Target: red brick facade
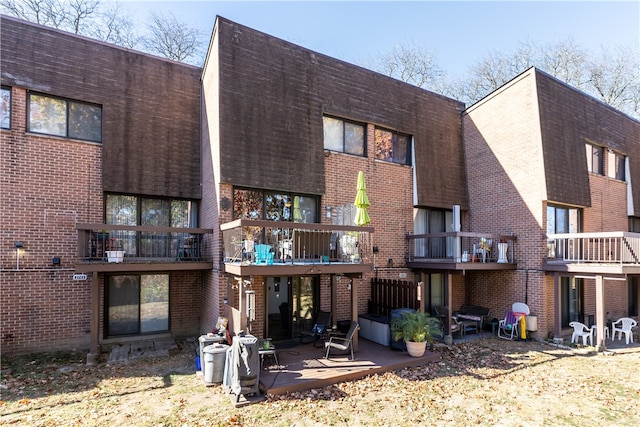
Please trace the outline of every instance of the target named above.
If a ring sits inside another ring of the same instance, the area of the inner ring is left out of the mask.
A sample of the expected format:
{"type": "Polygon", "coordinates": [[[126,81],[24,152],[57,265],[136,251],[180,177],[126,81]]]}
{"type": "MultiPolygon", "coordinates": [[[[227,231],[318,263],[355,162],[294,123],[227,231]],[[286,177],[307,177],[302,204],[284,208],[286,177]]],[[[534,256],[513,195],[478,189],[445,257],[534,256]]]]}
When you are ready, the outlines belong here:
{"type": "MultiPolygon", "coordinates": [[[[0,132],[0,338],[3,352],[14,353],[90,347],[92,331],[103,344],[115,342],[104,336],[105,273],[97,274],[100,298],[97,331],[92,330],[92,278],[76,280],[79,223],[104,223],[104,192],[166,197],[188,197],[199,201],[199,226],[215,230],[205,238],[206,252],[214,259],[211,271],[162,271],[170,277],[170,336],[194,336],[211,331],[220,315],[235,316],[241,302],[232,276],[225,273],[220,225],[233,220],[233,213],[223,201],[232,201],[234,186],[309,194],[318,197],[322,223],[330,223],[324,210],[353,204],[358,171],[364,171],[374,232],[370,242],[379,253],[365,252],[363,261],[375,269],[363,276],[354,296],[350,279],[336,279],[332,305],[331,275],[319,273],[319,310],[334,310],[334,322],[367,313],[371,278],[417,281],[434,272],[451,279],[450,303],[454,310],[465,303],[490,307],[492,317],[501,318],[514,301],[526,302],[538,319],[536,338],[543,339],[557,327],[554,275],[545,271],[547,206],[551,204],[582,208],[584,232],[627,231],[629,216],[638,216],[640,197],[629,198],[628,183],[585,172],[584,141],[609,146],[629,157],[633,182],[640,159],[640,124],[531,68],[465,111],[461,103],[322,55],[223,19],[217,21],[207,65],[201,70],[3,17],[2,86],[11,88],[11,128],[0,132]],[[462,231],[516,235],[514,250],[517,268],[510,270],[456,272],[407,268],[407,234],[414,232],[415,209],[450,209],[454,204],[462,206],[462,231]],[[103,105],[105,140],[100,144],[26,133],[27,91],[46,92],[48,77],[89,54],[96,58],[95,49],[103,51],[119,72],[110,80],[102,75],[101,85],[79,84],[92,76],[56,83],[50,94],[103,105]],[[323,114],[366,124],[366,157],[323,150],[323,114]],[[411,166],[375,160],[374,129],[378,126],[412,136],[414,156],[411,166]],[[29,72],[20,59],[20,32],[30,33],[29,48],[58,39],[60,64],[48,63],[32,76],[11,77],[11,71],[29,72]],[[135,94],[109,92],[113,86],[126,86],[132,79],[140,83],[135,94]],[[572,111],[582,111],[579,121],[570,117],[572,111]],[[17,260],[16,241],[24,245],[17,260]],[[145,118],[153,116],[151,128],[145,118]],[[127,173],[118,174],[119,164],[127,173]]],[[[612,319],[628,314],[627,281],[606,280],[606,309],[612,319]]],[[[255,275],[249,278],[258,303],[251,332],[260,337],[265,333],[268,277],[255,275]]],[[[595,280],[584,278],[584,316],[595,313],[595,280]]]]}

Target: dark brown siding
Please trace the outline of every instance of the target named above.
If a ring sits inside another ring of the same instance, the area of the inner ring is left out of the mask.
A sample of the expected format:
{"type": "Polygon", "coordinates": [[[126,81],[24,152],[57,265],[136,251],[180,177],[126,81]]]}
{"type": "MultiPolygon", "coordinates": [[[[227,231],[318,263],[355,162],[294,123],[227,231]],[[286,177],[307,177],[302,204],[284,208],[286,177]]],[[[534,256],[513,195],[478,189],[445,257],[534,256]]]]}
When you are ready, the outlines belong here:
{"type": "Polygon", "coordinates": [[[107,191],[190,198],[200,198],[199,140],[200,136],[200,68],[154,57],[30,23],[3,16],[1,22],[1,38],[3,54],[1,59],[2,83],[71,99],[101,104],[103,108],[103,189],[107,191]]]}
{"type": "Polygon", "coordinates": [[[219,17],[217,24],[220,74],[220,139],[221,181],[245,186],[277,189],[316,194],[324,194],[323,138],[322,115],[327,114],[377,125],[414,136],[416,150],[418,205],[450,208],[454,204],[467,204],[462,144],[460,114],[463,104],[350,64],[319,54],[219,17]]]}
{"type": "MultiPolygon", "coordinates": [[[[549,200],[582,206],[591,206],[590,188],[586,164],[585,143],[589,141],[598,145],[613,148],[629,157],[631,173],[636,177],[631,182],[640,182],[640,123],[606,105],[571,88],[550,76],[537,70],[536,77],[545,167],[546,179],[549,200]]],[[[640,213],[640,188],[636,185],[632,187],[635,213],[640,213]]]]}

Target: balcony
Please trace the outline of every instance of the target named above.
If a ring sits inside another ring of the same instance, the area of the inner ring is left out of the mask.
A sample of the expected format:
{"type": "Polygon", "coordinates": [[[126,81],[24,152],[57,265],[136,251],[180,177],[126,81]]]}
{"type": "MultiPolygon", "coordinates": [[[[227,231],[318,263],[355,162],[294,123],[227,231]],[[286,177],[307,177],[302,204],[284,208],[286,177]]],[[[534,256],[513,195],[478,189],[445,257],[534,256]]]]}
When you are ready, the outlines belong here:
{"type": "Polygon", "coordinates": [[[440,270],[514,270],[517,264],[514,255],[516,237],[512,235],[504,235],[468,232],[445,232],[441,233],[419,234],[410,234],[406,236],[408,244],[407,267],[440,270]]]}
{"type": "Polygon", "coordinates": [[[640,234],[628,232],[599,232],[597,233],[580,233],[548,234],[547,239],[547,254],[544,267],[548,271],[603,274],[640,274],[640,234]]]}
{"type": "Polygon", "coordinates": [[[365,273],[372,270],[372,257],[371,237],[374,227],[365,227],[307,223],[240,219],[221,225],[223,244],[225,272],[241,276],[250,275],[284,275],[365,273]]]}
{"type": "Polygon", "coordinates": [[[76,268],[77,272],[100,271],[146,271],[189,270],[209,270],[213,268],[210,252],[205,245],[204,236],[213,232],[211,229],[140,226],[113,225],[106,224],[78,224],[76,228],[78,232],[78,262],[76,268]],[[108,255],[115,255],[110,251],[121,251],[123,257],[121,262],[109,262],[115,260],[108,255]]]}

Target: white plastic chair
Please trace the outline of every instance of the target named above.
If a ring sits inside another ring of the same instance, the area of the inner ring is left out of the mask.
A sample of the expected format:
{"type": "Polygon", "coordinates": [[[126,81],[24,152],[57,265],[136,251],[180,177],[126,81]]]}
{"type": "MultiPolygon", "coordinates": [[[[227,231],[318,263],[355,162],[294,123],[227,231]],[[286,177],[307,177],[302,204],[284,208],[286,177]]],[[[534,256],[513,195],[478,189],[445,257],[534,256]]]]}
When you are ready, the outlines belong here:
{"type": "Polygon", "coordinates": [[[593,346],[593,334],[594,330],[591,328],[589,328],[581,322],[574,321],[569,323],[568,325],[574,329],[573,335],[572,333],[571,343],[577,343],[579,338],[582,338],[582,344],[586,346],[587,344],[587,338],[589,341],[589,345],[593,346]]]}
{"type": "Polygon", "coordinates": [[[612,333],[611,337],[612,341],[615,340],[616,332],[618,332],[618,339],[621,340],[623,332],[625,335],[627,345],[633,343],[633,339],[632,328],[636,327],[638,323],[636,320],[627,317],[623,317],[612,323],[612,333]]]}

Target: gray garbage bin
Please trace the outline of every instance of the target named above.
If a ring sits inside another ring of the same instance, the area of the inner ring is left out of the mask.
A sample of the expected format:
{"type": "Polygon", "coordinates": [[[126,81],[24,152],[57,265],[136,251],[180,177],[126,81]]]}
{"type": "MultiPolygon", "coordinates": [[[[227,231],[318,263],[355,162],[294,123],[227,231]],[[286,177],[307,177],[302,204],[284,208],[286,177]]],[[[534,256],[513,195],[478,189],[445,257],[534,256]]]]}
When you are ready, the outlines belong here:
{"type": "Polygon", "coordinates": [[[203,351],[204,355],[204,362],[202,365],[204,383],[206,384],[222,383],[226,357],[226,352],[229,346],[224,344],[215,344],[204,347],[203,351]]]}

